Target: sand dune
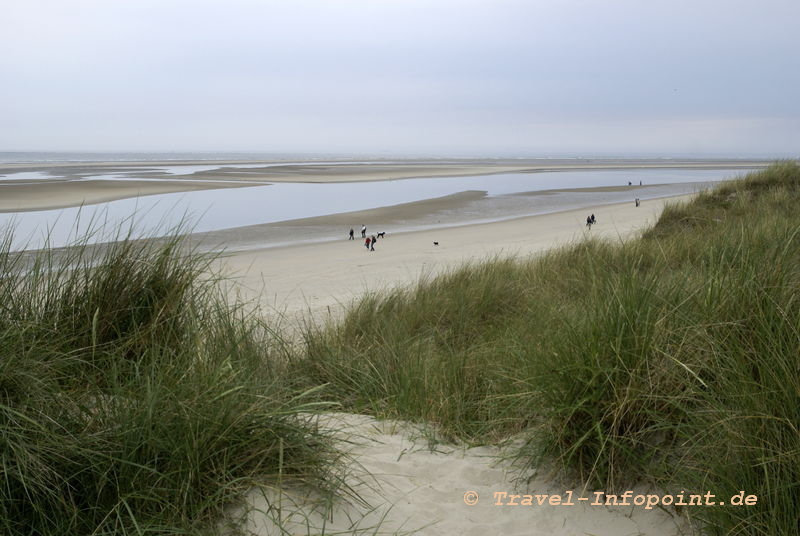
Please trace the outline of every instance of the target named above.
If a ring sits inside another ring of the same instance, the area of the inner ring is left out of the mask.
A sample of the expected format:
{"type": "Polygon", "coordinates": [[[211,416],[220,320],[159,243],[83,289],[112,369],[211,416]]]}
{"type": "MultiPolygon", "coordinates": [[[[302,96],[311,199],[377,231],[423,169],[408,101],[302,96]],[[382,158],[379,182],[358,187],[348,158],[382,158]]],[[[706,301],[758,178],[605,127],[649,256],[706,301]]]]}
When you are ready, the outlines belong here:
{"type": "MultiPolygon", "coordinates": [[[[372,534],[473,535],[632,535],[673,536],[689,532],[684,519],[666,510],[639,506],[603,506],[573,500],[574,505],[497,506],[494,493],[566,495],[569,490],[577,497],[591,497],[592,490],[570,489],[565,485],[541,476],[521,484],[511,481],[508,463],[498,462],[500,447],[463,448],[441,444],[431,449],[420,430],[406,424],[347,414],[333,416],[327,425],[355,443],[348,444],[355,465],[347,481],[362,502],[342,498],[329,509],[307,490],[255,488],[248,494],[245,507],[236,513],[247,530],[258,536],[285,534],[372,534]],[[479,497],[477,505],[465,504],[465,493],[474,492],[479,497]]],[[[583,209],[493,223],[396,234],[379,241],[375,252],[368,252],[360,240],[273,248],[232,254],[223,260],[228,273],[236,273],[239,292],[260,302],[268,314],[279,314],[291,320],[312,315],[318,321],[336,318],[345,304],[366,293],[412,284],[422,276],[432,276],[463,264],[501,255],[529,255],[574,242],[589,234],[620,241],[631,237],[657,218],[666,203],[677,199],[650,200],[638,208],[632,203],[603,206],[588,206],[583,209]],[[586,215],[594,212],[599,222],[589,230],[585,225],[586,215]]],[[[635,494],[648,494],[646,487],[632,489],[635,494]]]]}

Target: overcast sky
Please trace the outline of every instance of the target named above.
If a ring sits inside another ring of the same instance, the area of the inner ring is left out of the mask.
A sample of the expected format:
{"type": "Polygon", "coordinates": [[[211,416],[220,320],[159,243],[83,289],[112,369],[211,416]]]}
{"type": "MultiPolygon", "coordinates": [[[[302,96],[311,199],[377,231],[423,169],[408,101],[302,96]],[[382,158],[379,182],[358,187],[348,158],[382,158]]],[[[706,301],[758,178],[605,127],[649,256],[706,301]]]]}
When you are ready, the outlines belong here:
{"type": "Polygon", "coordinates": [[[515,156],[800,156],[800,0],[128,0],[0,0],[0,151],[39,150],[92,151],[241,151],[358,154],[398,154],[515,156]]]}

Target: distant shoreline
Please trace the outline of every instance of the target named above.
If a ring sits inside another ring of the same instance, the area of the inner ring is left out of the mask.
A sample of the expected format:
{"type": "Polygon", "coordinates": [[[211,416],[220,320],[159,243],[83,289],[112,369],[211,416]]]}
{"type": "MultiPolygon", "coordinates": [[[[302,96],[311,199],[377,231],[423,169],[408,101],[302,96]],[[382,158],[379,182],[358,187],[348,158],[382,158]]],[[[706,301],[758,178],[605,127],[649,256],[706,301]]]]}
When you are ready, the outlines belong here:
{"type": "Polygon", "coordinates": [[[686,170],[699,169],[736,170],[766,167],[771,161],[753,160],[688,160],[675,161],[653,160],[532,159],[523,161],[504,159],[487,161],[469,160],[458,161],[416,160],[360,163],[350,161],[330,162],[232,161],[112,162],[13,164],[0,164],[0,186],[0,212],[29,211],[73,207],[149,195],[283,182],[319,183],[384,181],[415,178],[434,178],[513,173],[534,173],[568,171],[596,171],[666,169],[686,170]],[[219,165],[217,169],[177,175],[157,169],[191,165],[202,166],[219,165]],[[31,172],[52,175],[46,179],[14,179],[13,174],[31,172]],[[121,176],[120,179],[94,178],[107,175],[121,176]]]}
{"type": "Polygon", "coordinates": [[[309,160],[286,158],[288,159],[230,159],[214,160],[192,159],[170,160],[134,160],[120,161],[108,160],[86,161],[8,162],[0,162],[0,174],[58,168],[63,168],[73,173],[81,173],[83,169],[110,168],[141,168],[170,166],[205,165],[233,166],[259,164],[267,166],[323,166],[328,165],[381,166],[467,166],[529,168],[541,171],[561,169],[624,169],[647,168],[700,168],[715,167],[719,169],[732,168],[746,168],[769,164],[776,159],[673,159],[581,158],[542,158],[520,159],[507,158],[487,159],[468,158],[418,159],[341,159],[333,158],[329,159],[309,160]]]}

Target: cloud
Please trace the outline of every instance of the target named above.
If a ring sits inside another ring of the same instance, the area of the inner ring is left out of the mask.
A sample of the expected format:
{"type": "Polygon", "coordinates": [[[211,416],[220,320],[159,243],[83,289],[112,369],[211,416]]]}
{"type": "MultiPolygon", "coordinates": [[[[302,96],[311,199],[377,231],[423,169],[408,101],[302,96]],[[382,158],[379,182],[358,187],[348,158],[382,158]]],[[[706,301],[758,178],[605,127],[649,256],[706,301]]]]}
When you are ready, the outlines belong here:
{"type": "Polygon", "coordinates": [[[794,151],[787,140],[800,123],[800,105],[793,91],[800,86],[800,37],[792,25],[800,14],[800,3],[785,1],[702,2],[674,1],[549,2],[504,0],[480,1],[409,0],[183,1],[31,1],[11,4],[0,21],[0,69],[6,98],[0,104],[5,126],[0,132],[0,150],[41,149],[125,150],[132,149],[215,149],[323,151],[429,150],[499,151],[596,151],[617,152],[701,151],[718,153],[794,151]]]}

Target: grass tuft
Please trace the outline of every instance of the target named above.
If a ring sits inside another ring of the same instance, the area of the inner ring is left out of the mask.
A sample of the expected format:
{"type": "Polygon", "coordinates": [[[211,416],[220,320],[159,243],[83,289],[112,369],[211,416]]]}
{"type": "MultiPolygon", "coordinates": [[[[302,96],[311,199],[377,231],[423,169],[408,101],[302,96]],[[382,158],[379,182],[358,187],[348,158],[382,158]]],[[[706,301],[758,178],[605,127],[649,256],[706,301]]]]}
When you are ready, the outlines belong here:
{"type": "Polygon", "coordinates": [[[91,247],[84,242],[62,250],[12,253],[8,236],[0,253],[0,494],[0,533],[9,535],[140,534],[195,534],[211,532],[227,506],[238,500],[249,487],[261,481],[296,479],[326,490],[337,486],[336,453],[314,417],[324,407],[313,393],[290,388],[275,356],[285,353],[284,342],[272,334],[257,316],[226,300],[209,271],[210,258],[187,250],[179,236],[164,240],[120,241],[91,247]]]}

